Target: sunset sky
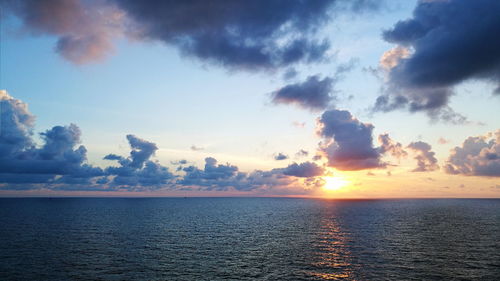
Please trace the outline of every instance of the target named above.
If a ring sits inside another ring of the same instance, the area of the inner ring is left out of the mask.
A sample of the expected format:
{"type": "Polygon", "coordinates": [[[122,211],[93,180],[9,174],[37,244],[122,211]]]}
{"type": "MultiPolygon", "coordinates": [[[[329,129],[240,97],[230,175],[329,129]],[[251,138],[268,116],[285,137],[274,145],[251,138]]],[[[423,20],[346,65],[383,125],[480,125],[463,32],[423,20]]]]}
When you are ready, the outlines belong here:
{"type": "Polygon", "coordinates": [[[43,0],[1,0],[0,122],[0,196],[302,196],[337,198],[500,197],[500,0],[346,1],[221,1],[43,0]]]}

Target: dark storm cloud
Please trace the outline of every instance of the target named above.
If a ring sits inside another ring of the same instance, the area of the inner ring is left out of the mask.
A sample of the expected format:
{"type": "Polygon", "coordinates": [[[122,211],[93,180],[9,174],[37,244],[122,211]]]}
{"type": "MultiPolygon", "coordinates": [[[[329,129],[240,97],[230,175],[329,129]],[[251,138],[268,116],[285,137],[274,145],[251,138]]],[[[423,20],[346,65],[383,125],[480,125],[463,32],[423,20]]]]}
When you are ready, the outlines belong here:
{"type": "Polygon", "coordinates": [[[490,133],[485,136],[469,137],[464,141],[461,147],[455,147],[452,151],[444,167],[446,172],[452,174],[460,174],[470,176],[481,176],[500,177],[500,130],[498,130],[494,133],[490,133]]]}
{"type": "Polygon", "coordinates": [[[288,156],[282,153],[279,153],[273,156],[274,160],[280,161],[281,160],[285,160],[289,158],[288,156]]]}
{"type": "Polygon", "coordinates": [[[66,176],[60,182],[67,178],[89,178],[102,175],[102,169],[86,165],[86,149],[83,145],[79,145],[81,134],[80,129],[74,124],[67,126],[56,126],[40,134],[43,145],[37,148],[32,138],[35,117],[29,112],[26,104],[8,95],[6,91],[0,91],[1,120],[0,125],[0,178],[3,183],[34,183],[38,182],[45,183],[54,182],[57,176],[66,176]]]}
{"type": "MultiPolygon", "coordinates": [[[[500,86],[500,27],[500,2],[496,0],[450,0],[448,1],[419,1],[413,13],[413,17],[396,23],[393,28],[384,32],[383,36],[386,41],[398,44],[396,48],[385,53],[381,62],[386,67],[389,77],[389,85],[388,90],[392,98],[390,102],[386,96],[381,96],[377,102],[376,108],[380,110],[391,110],[407,106],[412,111],[434,111],[433,115],[440,115],[439,110],[447,106],[449,100],[453,93],[453,87],[466,80],[473,79],[483,79],[500,86]]],[[[445,113],[444,119],[451,115],[445,113]]],[[[455,119],[461,116],[451,116],[455,119]]]]}
{"type": "Polygon", "coordinates": [[[329,105],[333,98],[331,95],[334,79],[327,77],[321,79],[318,74],[313,76],[309,76],[304,82],[291,84],[287,85],[271,94],[272,102],[276,104],[293,104],[307,109],[316,110],[320,110],[325,108],[329,105]]]}
{"type": "Polygon", "coordinates": [[[432,147],[427,143],[420,141],[416,141],[418,142],[413,142],[408,145],[408,148],[412,150],[416,155],[414,159],[417,160],[417,167],[411,171],[415,172],[420,172],[433,171],[439,169],[438,162],[433,151],[431,151],[432,147]]]}
{"type": "Polygon", "coordinates": [[[228,1],[221,0],[201,1],[147,1],[117,0],[118,5],[134,19],[138,26],[137,37],[158,40],[178,46],[184,54],[227,67],[242,69],[266,69],[289,65],[298,62],[311,62],[323,60],[329,47],[329,41],[311,39],[318,29],[330,19],[334,12],[377,9],[376,1],[345,1],[323,0],[312,1],[294,0],[290,1],[272,0],[264,0],[248,1],[244,0],[228,1]]]}
{"type": "Polygon", "coordinates": [[[328,160],[328,166],[341,170],[358,170],[385,167],[385,164],[380,160],[381,156],[380,152],[373,145],[373,141],[372,132],[374,127],[370,124],[361,122],[357,119],[353,117],[349,111],[341,110],[330,110],[324,112],[318,120],[318,134],[325,139],[320,144],[320,151],[325,155],[328,160]]]}
{"type": "Polygon", "coordinates": [[[324,60],[330,44],[326,39],[313,39],[320,28],[338,13],[377,10],[379,1],[367,0],[318,0],[314,1],[294,0],[287,1],[277,0],[235,0],[231,1],[217,0],[174,1],[162,0],[137,1],[131,0],[5,0],[2,3],[8,14],[13,14],[21,20],[24,30],[34,34],[57,36],[56,51],[67,59],[76,63],[81,63],[98,60],[106,55],[113,47],[113,40],[124,35],[135,40],[158,41],[177,47],[182,54],[231,69],[255,70],[260,69],[272,69],[300,62],[310,63],[324,60]]]}

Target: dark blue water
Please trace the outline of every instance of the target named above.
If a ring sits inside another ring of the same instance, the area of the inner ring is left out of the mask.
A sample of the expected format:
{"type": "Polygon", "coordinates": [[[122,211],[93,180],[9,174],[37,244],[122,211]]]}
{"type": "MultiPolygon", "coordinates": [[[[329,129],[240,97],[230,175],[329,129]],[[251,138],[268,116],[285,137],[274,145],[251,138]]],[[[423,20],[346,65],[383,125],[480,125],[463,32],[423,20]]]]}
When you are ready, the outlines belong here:
{"type": "Polygon", "coordinates": [[[361,200],[357,201],[272,198],[189,198],[105,199],[91,198],[33,199],[0,199],[0,280],[297,280],[444,280],[500,280],[500,200],[361,200]]]}

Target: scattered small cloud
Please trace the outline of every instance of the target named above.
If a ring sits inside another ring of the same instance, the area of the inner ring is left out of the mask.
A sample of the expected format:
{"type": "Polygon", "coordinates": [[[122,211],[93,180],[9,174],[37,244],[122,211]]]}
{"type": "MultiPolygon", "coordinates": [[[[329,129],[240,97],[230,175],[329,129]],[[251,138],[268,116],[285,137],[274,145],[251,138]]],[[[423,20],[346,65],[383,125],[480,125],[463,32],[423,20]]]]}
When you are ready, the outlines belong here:
{"type": "Polygon", "coordinates": [[[303,149],[301,149],[294,155],[298,158],[307,157],[309,154],[309,152],[303,149]]]}
{"type": "Polygon", "coordinates": [[[204,147],[201,147],[193,145],[189,148],[193,151],[201,151],[205,149],[204,147]]]}
{"type": "Polygon", "coordinates": [[[169,162],[173,165],[184,165],[188,163],[188,161],[184,159],[180,159],[182,160],[174,161],[169,162]]]}
{"type": "Polygon", "coordinates": [[[307,123],[303,122],[293,121],[292,124],[294,127],[300,128],[304,128],[306,124],[307,123]]]}
{"type": "Polygon", "coordinates": [[[382,154],[389,153],[394,157],[398,159],[405,158],[408,154],[404,149],[402,144],[398,142],[393,141],[389,136],[387,133],[379,135],[378,140],[381,145],[380,150],[382,154]]]}
{"type": "Polygon", "coordinates": [[[432,147],[427,143],[420,141],[416,141],[418,142],[413,142],[408,145],[408,148],[413,151],[417,155],[413,158],[417,161],[417,167],[411,171],[415,172],[424,172],[433,171],[439,169],[438,162],[433,151],[431,151],[432,147]]]}
{"type": "Polygon", "coordinates": [[[278,153],[273,156],[274,160],[280,161],[283,160],[289,159],[289,156],[284,154],[280,152],[281,153],[278,153]]]}
{"type": "Polygon", "coordinates": [[[442,144],[442,145],[450,143],[450,140],[448,140],[442,137],[441,136],[438,140],[438,144],[442,144]]]}
{"type": "Polygon", "coordinates": [[[286,70],[283,75],[283,80],[288,81],[294,78],[298,75],[298,73],[296,69],[292,67],[286,70]]]}
{"type": "Polygon", "coordinates": [[[305,162],[303,163],[299,163],[301,164],[294,163],[283,169],[283,174],[290,176],[301,177],[311,177],[322,176],[325,172],[323,168],[312,162],[305,162]]]}

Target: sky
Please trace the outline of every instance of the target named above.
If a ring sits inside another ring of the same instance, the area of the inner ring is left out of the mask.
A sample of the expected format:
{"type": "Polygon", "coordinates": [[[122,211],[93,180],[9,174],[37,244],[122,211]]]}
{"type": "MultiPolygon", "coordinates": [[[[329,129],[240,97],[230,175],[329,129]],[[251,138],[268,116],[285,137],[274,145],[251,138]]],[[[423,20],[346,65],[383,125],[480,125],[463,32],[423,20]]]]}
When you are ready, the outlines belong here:
{"type": "Polygon", "coordinates": [[[1,0],[0,93],[0,196],[287,196],[333,198],[361,198],[500,197],[500,36],[500,2],[493,0],[441,0],[401,1],[389,0],[247,1],[1,0]]]}

